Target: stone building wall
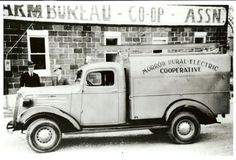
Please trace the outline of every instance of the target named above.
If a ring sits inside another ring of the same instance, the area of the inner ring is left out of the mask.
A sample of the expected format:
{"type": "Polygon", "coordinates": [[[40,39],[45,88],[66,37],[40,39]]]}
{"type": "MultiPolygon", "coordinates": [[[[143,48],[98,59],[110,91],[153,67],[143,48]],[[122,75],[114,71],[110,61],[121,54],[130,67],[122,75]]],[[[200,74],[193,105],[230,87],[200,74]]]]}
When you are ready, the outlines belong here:
{"type": "MultiPolygon", "coordinates": [[[[92,57],[93,62],[98,62],[105,61],[105,57],[104,53],[97,50],[98,46],[104,45],[104,32],[110,31],[115,32],[121,32],[121,45],[137,45],[152,44],[152,37],[168,37],[168,44],[187,44],[194,43],[194,32],[207,32],[206,43],[219,43],[224,46],[226,46],[227,40],[227,26],[173,26],[175,27],[167,26],[130,26],[108,25],[91,25],[55,23],[50,23],[36,22],[28,29],[35,30],[48,30],[50,64],[52,70],[54,62],[60,65],[64,69],[64,73],[71,83],[73,83],[77,69],[84,64],[86,55],[92,57]]],[[[19,39],[26,30],[30,26],[31,22],[14,20],[4,20],[4,59],[11,59],[11,71],[4,72],[4,90],[5,94],[15,94],[19,88],[20,76],[22,73],[27,71],[28,50],[27,37],[26,33],[8,55],[6,54],[19,39]]],[[[45,77],[41,76],[40,79],[43,87],[52,85],[52,76],[45,77]]],[[[178,52],[181,50],[175,50],[171,49],[167,52],[178,52]]]]}

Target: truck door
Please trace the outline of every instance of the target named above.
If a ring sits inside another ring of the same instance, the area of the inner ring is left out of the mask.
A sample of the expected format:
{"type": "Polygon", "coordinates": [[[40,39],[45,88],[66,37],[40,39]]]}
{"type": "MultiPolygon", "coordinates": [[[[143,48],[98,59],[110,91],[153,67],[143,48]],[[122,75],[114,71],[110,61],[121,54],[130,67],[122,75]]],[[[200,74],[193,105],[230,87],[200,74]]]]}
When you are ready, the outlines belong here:
{"type": "Polygon", "coordinates": [[[115,74],[114,70],[100,70],[98,71],[91,71],[87,73],[84,85],[84,87],[82,99],[82,106],[81,121],[82,125],[105,125],[116,124],[118,121],[119,112],[118,107],[118,87],[117,78],[118,78],[115,74]]]}

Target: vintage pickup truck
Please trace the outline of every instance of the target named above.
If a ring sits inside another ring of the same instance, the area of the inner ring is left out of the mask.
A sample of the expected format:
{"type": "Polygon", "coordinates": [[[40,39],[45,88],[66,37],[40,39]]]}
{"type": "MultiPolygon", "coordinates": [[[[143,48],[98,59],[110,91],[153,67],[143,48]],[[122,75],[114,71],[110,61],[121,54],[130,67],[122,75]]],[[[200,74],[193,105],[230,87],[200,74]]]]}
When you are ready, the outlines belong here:
{"type": "Polygon", "coordinates": [[[158,129],[162,128],[166,128],[171,139],[176,143],[184,144],[193,143],[198,137],[200,133],[201,124],[209,124],[216,123],[218,114],[224,116],[229,113],[230,87],[230,56],[225,54],[191,54],[187,55],[179,54],[168,54],[166,55],[136,55],[129,56],[126,62],[122,64],[111,62],[95,63],[82,66],[77,73],[76,81],[73,85],[40,87],[30,88],[22,88],[18,91],[13,120],[7,124],[7,129],[27,131],[27,140],[30,147],[37,152],[46,152],[53,151],[60,143],[62,138],[62,134],[72,134],[91,133],[113,131],[127,131],[137,129],[148,129],[154,133],[158,133],[158,129]]]}

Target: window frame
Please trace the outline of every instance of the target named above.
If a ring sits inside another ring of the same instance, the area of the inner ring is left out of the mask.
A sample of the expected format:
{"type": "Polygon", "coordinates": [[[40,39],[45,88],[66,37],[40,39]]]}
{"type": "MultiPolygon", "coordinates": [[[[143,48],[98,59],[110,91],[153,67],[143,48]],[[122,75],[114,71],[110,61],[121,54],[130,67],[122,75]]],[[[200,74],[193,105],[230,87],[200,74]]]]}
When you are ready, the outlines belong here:
{"type": "Polygon", "coordinates": [[[111,88],[117,88],[117,77],[115,69],[111,68],[107,68],[105,69],[94,69],[90,70],[92,69],[86,71],[86,75],[85,73],[83,79],[84,83],[83,81],[84,85],[84,89],[87,90],[87,89],[89,90],[95,88],[99,90],[99,89],[103,89],[104,87],[111,88]],[[88,75],[93,72],[103,72],[105,71],[109,71],[113,72],[114,80],[114,81],[113,85],[105,85],[91,86],[87,85],[87,81],[86,83],[87,77],[88,75]]]}
{"type": "Polygon", "coordinates": [[[34,69],[34,72],[38,74],[40,75],[38,76],[49,76],[51,75],[50,68],[50,64],[49,49],[48,34],[48,30],[27,30],[27,38],[28,56],[28,60],[32,61],[31,60],[31,55],[45,55],[45,61],[46,69],[34,69]],[[31,53],[30,37],[31,38],[44,38],[45,48],[45,53],[31,53]]]}
{"type": "Polygon", "coordinates": [[[116,79],[114,70],[108,69],[106,70],[97,70],[89,71],[86,75],[85,80],[86,81],[87,81],[87,77],[92,73],[100,73],[101,75],[101,84],[99,85],[88,85],[87,82],[86,82],[85,82],[85,86],[92,87],[97,87],[95,88],[102,87],[111,87],[115,86],[115,80],[116,82],[115,77],[116,79]],[[103,85],[103,76],[102,72],[112,72],[113,76],[113,84],[111,85],[103,85]]]}
{"type": "Polygon", "coordinates": [[[106,31],[108,32],[104,32],[104,45],[108,45],[106,43],[106,39],[109,39],[107,38],[112,39],[117,39],[117,45],[121,45],[121,32],[116,32],[106,31]]]}
{"type": "Polygon", "coordinates": [[[119,54],[118,52],[111,52],[107,51],[109,52],[105,52],[105,61],[108,62],[118,62],[118,58],[119,54]],[[107,61],[107,57],[108,53],[110,55],[116,55],[116,57],[115,61],[107,61]]]}
{"type": "MultiPolygon", "coordinates": [[[[106,39],[108,38],[112,39],[116,38],[117,40],[117,45],[121,45],[121,32],[106,31],[105,33],[104,31],[104,45],[108,45],[106,43],[106,39]]],[[[108,61],[111,62],[118,62],[118,59],[117,58],[119,58],[118,55],[119,57],[119,52],[117,51],[118,52],[114,51],[106,51],[108,52],[104,52],[105,61],[107,62],[107,54],[112,54],[116,55],[116,59],[117,60],[113,61],[108,61]]]]}

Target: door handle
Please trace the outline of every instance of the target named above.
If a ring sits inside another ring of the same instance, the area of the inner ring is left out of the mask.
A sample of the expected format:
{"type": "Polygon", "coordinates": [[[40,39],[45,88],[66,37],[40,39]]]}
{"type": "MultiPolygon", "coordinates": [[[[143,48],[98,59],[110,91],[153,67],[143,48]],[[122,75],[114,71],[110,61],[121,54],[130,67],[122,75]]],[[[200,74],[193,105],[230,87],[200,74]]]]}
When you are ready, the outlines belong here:
{"type": "Polygon", "coordinates": [[[112,90],[111,93],[117,93],[119,91],[117,90],[112,90]]]}
{"type": "Polygon", "coordinates": [[[55,95],[49,95],[48,97],[52,98],[57,96],[55,95]]]}

